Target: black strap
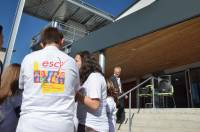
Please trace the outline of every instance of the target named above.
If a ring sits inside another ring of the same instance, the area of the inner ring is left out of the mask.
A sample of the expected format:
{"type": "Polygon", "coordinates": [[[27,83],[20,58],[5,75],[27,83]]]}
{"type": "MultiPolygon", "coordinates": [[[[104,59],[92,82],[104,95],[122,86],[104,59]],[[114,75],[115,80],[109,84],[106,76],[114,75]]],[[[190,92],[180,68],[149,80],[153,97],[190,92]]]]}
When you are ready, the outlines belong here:
{"type": "Polygon", "coordinates": [[[17,116],[19,119],[20,115],[21,110],[19,105],[17,108],[16,106],[15,110],[14,108],[16,116],[17,116]]]}

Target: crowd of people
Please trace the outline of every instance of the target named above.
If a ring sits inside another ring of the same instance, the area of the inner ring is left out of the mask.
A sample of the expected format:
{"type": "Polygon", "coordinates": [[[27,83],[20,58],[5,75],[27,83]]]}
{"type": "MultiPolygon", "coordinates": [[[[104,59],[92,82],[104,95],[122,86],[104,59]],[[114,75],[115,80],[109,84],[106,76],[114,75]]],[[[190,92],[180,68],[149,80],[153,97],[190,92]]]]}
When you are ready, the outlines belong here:
{"type": "Polygon", "coordinates": [[[31,53],[25,56],[20,66],[19,64],[11,64],[3,70],[1,77],[0,98],[0,132],[75,132],[73,131],[82,132],[115,132],[116,130],[115,126],[117,122],[123,122],[124,106],[124,100],[129,97],[125,96],[124,98],[118,99],[118,96],[122,95],[123,91],[120,78],[121,71],[121,67],[117,66],[114,69],[114,74],[106,80],[100,66],[93,55],[87,51],[84,51],[76,54],[74,59],[64,53],[60,50],[64,43],[64,38],[62,33],[56,28],[48,27],[41,32],[40,40],[42,49],[31,53]]]}

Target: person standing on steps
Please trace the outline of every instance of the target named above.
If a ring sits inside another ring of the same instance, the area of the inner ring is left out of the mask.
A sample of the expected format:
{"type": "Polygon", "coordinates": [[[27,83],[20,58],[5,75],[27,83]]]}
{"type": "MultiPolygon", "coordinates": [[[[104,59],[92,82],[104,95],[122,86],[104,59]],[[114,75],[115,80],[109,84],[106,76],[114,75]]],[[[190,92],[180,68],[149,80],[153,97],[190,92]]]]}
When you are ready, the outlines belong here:
{"type": "MultiPolygon", "coordinates": [[[[115,88],[118,93],[118,96],[121,96],[124,92],[122,86],[121,80],[120,78],[121,72],[122,70],[120,66],[115,66],[114,69],[114,73],[110,78],[110,79],[112,82],[115,88]]],[[[118,102],[118,110],[116,116],[117,114],[117,123],[122,123],[125,119],[125,112],[124,110],[125,106],[124,102],[125,104],[125,99],[129,98],[128,97],[127,94],[126,96],[119,99],[118,102]]]]}

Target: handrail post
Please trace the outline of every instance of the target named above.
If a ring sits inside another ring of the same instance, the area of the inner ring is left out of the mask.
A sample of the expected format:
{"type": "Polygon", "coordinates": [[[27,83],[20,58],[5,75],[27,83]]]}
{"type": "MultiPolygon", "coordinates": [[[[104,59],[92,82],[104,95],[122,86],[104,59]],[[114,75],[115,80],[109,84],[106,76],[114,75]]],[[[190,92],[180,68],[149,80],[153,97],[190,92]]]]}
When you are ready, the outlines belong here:
{"type": "Polygon", "coordinates": [[[76,41],[75,40],[75,35],[76,33],[75,28],[71,27],[73,28],[73,36],[72,40],[73,38],[72,42],[76,41]]]}
{"type": "Polygon", "coordinates": [[[133,92],[130,92],[129,95],[129,132],[131,132],[131,123],[132,125],[131,116],[131,93],[133,92]]]}
{"type": "Polygon", "coordinates": [[[153,108],[155,108],[155,93],[154,82],[154,78],[153,76],[151,80],[152,86],[152,100],[153,108]]]}
{"type": "MultiPolygon", "coordinates": [[[[137,97],[136,102],[137,100],[136,104],[137,102],[137,107],[139,110],[140,106],[140,96],[139,98],[140,92],[140,87],[137,88],[137,95],[136,93],[137,97]]],[[[138,78],[136,82],[137,82],[137,85],[140,84],[140,80],[138,78]]]]}
{"type": "MultiPolygon", "coordinates": [[[[126,92],[119,96],[118,99],[125,98],[125,96],[129,95],[129,119],[128,117],[129,121],[129,132],[131,132],[131,126],[132,128],[131,124],[132,126],[132,121],[131,108],[132,104],[131,106],[131,98],[132,100],[131,96],[133,91],[137,89],[142,85],[147,82],[152,81],[152,86],[154,87],[154,79],[153,77],[149,77],[149,78],[139,84],[126,92]]],[[[155,108],[154,97],[154,88],[153,89],[153,105],[155,108]]],[[[119,131],[119,129],[121,125],[120,125],[118,129],[119,131]]]]}

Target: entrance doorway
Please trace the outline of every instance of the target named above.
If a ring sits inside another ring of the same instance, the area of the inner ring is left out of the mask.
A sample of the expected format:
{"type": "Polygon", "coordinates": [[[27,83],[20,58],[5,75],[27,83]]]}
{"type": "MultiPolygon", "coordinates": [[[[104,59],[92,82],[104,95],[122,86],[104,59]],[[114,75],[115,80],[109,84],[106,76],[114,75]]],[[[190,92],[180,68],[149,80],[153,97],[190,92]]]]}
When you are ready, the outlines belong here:
{"type": "MultiPolygon", "coordinates": [[[[187,76],[185,71],[180,71],[182,72],[173,73],[171,77],[171,82],[174,88],[174,96],[177,109],[178,108],[185,108],[189,107],[189,101],[188,92],[189,94],[187,87],[187,76]]],[[[169,105],[173,105],[173,101],[172,103],[170,100],[169,105]]]]}
{"type": "Polygon", "coordinates": [[[190,72],[190,77],[191,91],[192,103],[193,107],[198,108],[200,108],[200,68],[194,68],[196,69],[191,69],[190,72]]]}

